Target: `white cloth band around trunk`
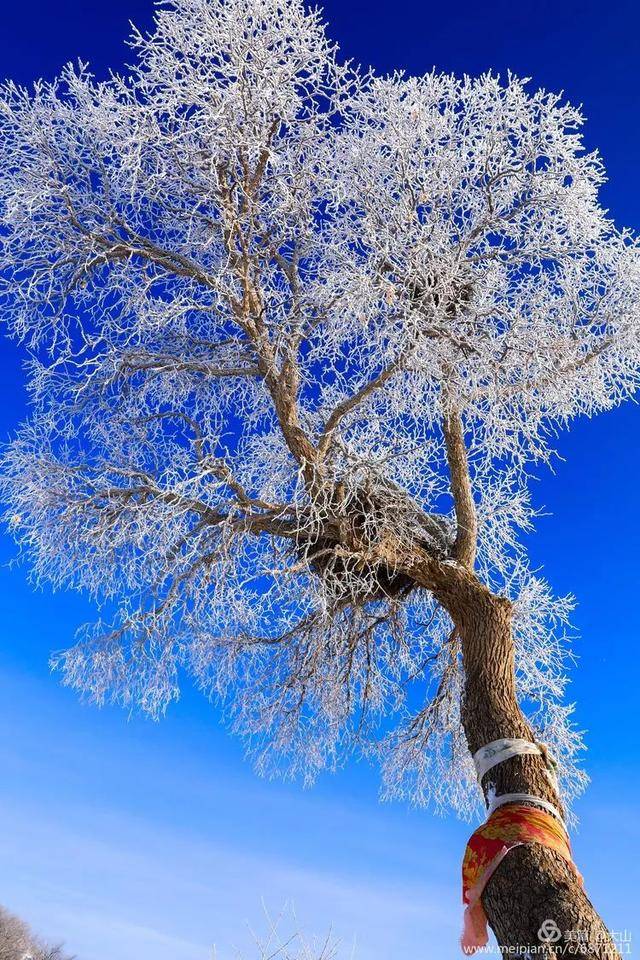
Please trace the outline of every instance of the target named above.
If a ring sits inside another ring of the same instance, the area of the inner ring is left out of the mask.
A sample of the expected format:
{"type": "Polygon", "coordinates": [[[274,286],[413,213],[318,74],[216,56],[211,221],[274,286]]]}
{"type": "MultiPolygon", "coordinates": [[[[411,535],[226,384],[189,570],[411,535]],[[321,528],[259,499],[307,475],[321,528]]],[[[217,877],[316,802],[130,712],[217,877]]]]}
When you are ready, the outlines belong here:
{"type": "MultiPolygon", "coordinates": [[[[474,754],[473,759],[479,783],[484,775],[496,765],[514,756],[531,755],[539,755],[544,757],[547,777],[557,792],[557,780],[554,761],[546,747],[521,738],[504,738],[485,745],[474,754]]],[[[555,806],[546,800],[527,793],[511,793],[491,797],[490,791],[490,801],[487,813],[489,817],[499,806],[509,803],[529,803],[541,807],[549,812],[554,816],[564,825],[563,817],[555,806]]]]}
{"type": "Polygon", "coordinates": [[[562,816],[556,807],[548,801],[526,793],[514,793],[495,796],[490,803],[487,812],[487,818],[499,807],[505,804],[512,803],[516,804],[523,803],[529,803],[541,807],[549,812],[558,819],[560,823],[564,826],[564,821],[562,816]]]}
{"type": "Polygon", "coordinates": [[[543,752],[538,744],[523,739],[505,738],[488,743],[482,747],[474,754],[473,760],[479,782],[488,771],[498,764],[512,757],[522,755],[543,755],[543,752]]]}
{"type": "Polygon", "coordinates": [[[545,745],[517,738],[504,738],[485,745],[474,754],[473,759],[479,783],[481,782],[485,774],[496,765],[514,756],[525,755],[541,755],[545,762],[545,772],[553,788],[558,791],[558,784],[556,770],[556,762],[545,745]]]}

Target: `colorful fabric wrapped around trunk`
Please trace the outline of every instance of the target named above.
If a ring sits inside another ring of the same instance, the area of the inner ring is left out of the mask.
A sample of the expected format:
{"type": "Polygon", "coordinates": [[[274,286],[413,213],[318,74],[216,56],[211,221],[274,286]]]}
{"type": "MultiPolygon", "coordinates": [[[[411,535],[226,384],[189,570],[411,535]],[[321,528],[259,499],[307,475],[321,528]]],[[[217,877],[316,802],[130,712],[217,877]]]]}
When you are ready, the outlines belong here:
{"type": "Polygon", "coordinates": [[[576,869],[573,863],[569,839],[563,824],[554,816],[544,810],[532,806],[516,804],[506,804],[497,808],[483,825],[474,832],[467,843],[462,867],[463,899],[465,906],[463,935],[461,941],[463,952],[469,956],[488,943],[487,920],[481,900],[481,896],[490,878],[507,853],[515,847],[524,844],[537,843],[556,851],[576,869]]]}

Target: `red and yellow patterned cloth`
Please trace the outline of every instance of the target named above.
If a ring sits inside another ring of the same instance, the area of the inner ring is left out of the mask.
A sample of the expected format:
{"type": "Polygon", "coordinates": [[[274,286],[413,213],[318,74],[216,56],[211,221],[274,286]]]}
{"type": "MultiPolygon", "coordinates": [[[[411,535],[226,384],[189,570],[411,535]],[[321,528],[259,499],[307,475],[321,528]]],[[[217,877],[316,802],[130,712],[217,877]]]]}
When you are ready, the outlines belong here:
{"type": "Polygon", "coordinates": [[[491,876],[507,853],[516,846],[529,843],[538,843],[554,850],[573,865],[569,838],[563,825],[556,817],[542,809],[520,804],[506,804],[497,808],[483,825],[474,832],[467,844],[462,867],[463,901],[466,906],[461,944],[465,954],[470,955],[488,943],[487,920],[481,901],[481,895],[491,876]]]}

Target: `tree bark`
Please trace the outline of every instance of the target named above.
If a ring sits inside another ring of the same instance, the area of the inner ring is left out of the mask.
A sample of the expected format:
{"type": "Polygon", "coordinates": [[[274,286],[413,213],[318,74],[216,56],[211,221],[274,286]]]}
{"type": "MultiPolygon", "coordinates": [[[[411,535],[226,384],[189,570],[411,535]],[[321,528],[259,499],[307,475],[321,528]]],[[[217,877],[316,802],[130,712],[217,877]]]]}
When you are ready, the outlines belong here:
{"type": "MultiPolygon", "coordinates": [[[[490,924],[502,949],[533,947],[532,956],[581,956],[606,960],[620,957],[607,929],[594,909],[575,871],[555,852],[536,844],[517,847],[506,856],[487,885],[482,900],[490,924]]],[[[436,591],[438,598],[451,615],[461,640],[465,677],[462,719],[470,751],[474,753],[487,743],[502,738],[536,739],[519,706],[516,691],[511,604],[507,599],[493,595],[470,571],[457,568],[436,591]]],[[[491,784],[497,794],[524,792],[550,801],[562,812],[561,800],[547,776],[544,757],[525,755],[510,758],[491,769],[482,780],[485,797],[491,784]]]]}

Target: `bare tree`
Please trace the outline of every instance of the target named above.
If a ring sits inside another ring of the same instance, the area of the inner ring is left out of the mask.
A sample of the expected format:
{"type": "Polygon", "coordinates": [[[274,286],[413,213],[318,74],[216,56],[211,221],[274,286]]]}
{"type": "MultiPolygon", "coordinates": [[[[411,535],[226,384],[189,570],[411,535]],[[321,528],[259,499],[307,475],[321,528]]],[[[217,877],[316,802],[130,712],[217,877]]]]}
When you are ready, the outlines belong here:
{"type": "Polygon", "coordinates": [[[64,950],[62,944],[54,945],[47,944],[33,933],[26,923],[0,905],[0,960],[74,960],[64,950]]]}
{"type": "MultiPolygon", "coordinates": [[[[581,113],[553,94],[529,91],[518,78],[376,77],[341,63],[317,15],[295,0],[180,0],[158,10],[153,34],[131,38],[138,61],[127,75],[98,83],[83,64],[30,91],[6,84],[0,103],[1,303],[13,331],[31,346],[32,416],[8,451],[3,474],[9,522],[38,579],[88,591],[102,606],[101,620],[56,661],[68,682],[100,703],[108,697],[158,716],[177,695],[180,670],[224,704],[261,770],[277,768],[309,778],[356,752],[381,758],[387,792],[473,814],[489,795],[526,792],[561,808],[585,783],[575,758],[582,746],[563,702],[570,598],[555,599],[545,581],[531,574],[517,534],[533,522],[526,481],[533,465],[550,460],[554,433],[578,415],[609,409],[638,387],[640,262],[635,239],[613,225],[598,203],[603,164],[581,146],[581,113]],[[470,754],[505,737],[546,741],[559,760],[560,794],[540,755],[514,756],[478,783],[470,754]]],[[[512,851],[489,883],[483,901],[499,943],[533,944],[543,919],[588,933],[593,958],[615,957],[613,944],[573,872],[555,852],[530,844],[512,851]]],[[[568,955],[584,945],[561,940],[568,955]]]]}
{"type": "MultiPolygon", "coordinates": [[[[286,902],[282,909],[273,916],[263,903],[263,932],[256,931],[249,927],[249,932],[253,947],[252,954],[258,960],[339,960],[339,941],[333,937],[331,930],[321,938],[310,938],[302,931],[293,904],[286,902]]],[[[247,954],[242,951],[236,951],[237,960],[246,960],[247,954]]],[[[214,946],[213,960],[217,960],[218,956],[214,946]]],[[[348,956],[353,960],[355,954],[353,949],[348,956]]]]}

